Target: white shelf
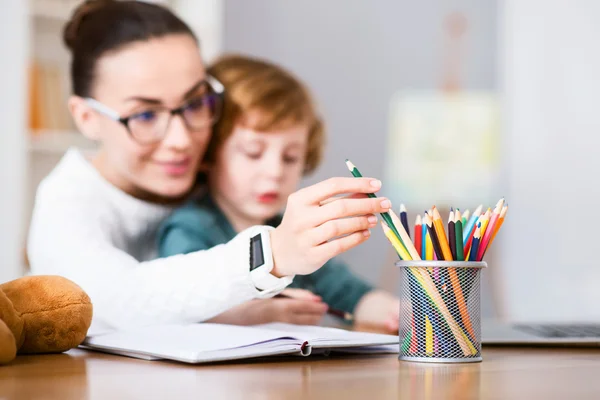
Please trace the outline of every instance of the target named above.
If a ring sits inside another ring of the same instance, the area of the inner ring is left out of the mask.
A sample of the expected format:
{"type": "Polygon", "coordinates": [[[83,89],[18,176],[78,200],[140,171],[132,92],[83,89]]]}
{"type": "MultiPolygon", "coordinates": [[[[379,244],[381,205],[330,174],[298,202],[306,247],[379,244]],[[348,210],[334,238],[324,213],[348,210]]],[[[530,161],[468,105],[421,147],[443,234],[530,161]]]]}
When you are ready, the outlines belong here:
{"type": "Polygon", "coordinates": [[[77,0],[30,0],[30,12],[31,16],[41,18],[52,20],[64,21],[68,20],[75,9],[82,1],[77,0]]]}
{"type": "MultiPolygon", "coordinates": [[[[82,3],[82,0],[30,0],[30,15],[33,17],[51,20],[66,22],[71,16],[76,7],[82,3]]],[[[161,4],[169,7],[173,7],[174,0],[144,0],[146,1],[161,4]]]]}
{"type": "Polygon", "coordinates": [[[81,133],[74,131],[38,131],[30,135],[29,146],[29,151],[32,153],[53,154],[60,155],[65,153],[70,147],[76,147],[85,151],[94,151],[97,147],[96,143],[84,137],[81,133]]]}

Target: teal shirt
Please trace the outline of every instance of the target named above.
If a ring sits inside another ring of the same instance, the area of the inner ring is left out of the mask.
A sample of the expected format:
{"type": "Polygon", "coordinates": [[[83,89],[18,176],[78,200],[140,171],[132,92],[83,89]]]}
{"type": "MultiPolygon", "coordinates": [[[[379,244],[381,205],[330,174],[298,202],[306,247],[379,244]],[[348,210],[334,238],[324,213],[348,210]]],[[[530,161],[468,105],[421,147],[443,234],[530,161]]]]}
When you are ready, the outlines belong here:
{"type": "MultiPolygon", "coordinates": [[[[162,223],[158,233],[158,249],[160,257],[164,257],[209,249],[215,246],[226,243],[233,239],[238,234],[210,195],[206,194],[176,210],[162,223]]],[[[371,286],[353,274],[341,260],[332,259],[321,268],[312,274],[303,276],[297,275],[290,287],[306,289],[322,297],[323,301],[333,308],[352,313],[357,304],[363,295],[372,290],[371,286]]],[[[267,225],[277,227],[282,220],[279,216],[267,222],[267,225]]]]}

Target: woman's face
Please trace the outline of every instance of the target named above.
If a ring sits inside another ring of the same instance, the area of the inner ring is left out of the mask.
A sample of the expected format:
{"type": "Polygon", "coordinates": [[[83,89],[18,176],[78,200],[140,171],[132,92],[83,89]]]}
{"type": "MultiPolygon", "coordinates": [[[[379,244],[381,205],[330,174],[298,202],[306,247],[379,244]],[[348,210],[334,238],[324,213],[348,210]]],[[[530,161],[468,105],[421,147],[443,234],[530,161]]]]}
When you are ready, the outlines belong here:
{"type": "MultiPolygon", "coordinates": [[[[105,116],[91,108],[84,99],[73,97],[70,102],[70,109],[80,130],[87,136],[100,142],[101,148],[92,163],[106,179],[122,190],[136,197],[153,201],[167,201],[179,198],[188,193],[194,183],[199,163],[203,156],[212,131],[210,123],[200,130],[189,130],[180,115],[171,116],[163,139],[155,143],[141,143],[133,138],[124,125],[105,116]]],[[[174,34],[141,42],[136,42],[102,56],[97,62],[92,97],[96,100],[115,111],[122,117],[136,116],[138,127],[151,124],[159,108],[175,109],[206,93],[206,85],[198,85],[205,79],[205,71],[197,45],[191,36],[183,34],[174,34]]]]}

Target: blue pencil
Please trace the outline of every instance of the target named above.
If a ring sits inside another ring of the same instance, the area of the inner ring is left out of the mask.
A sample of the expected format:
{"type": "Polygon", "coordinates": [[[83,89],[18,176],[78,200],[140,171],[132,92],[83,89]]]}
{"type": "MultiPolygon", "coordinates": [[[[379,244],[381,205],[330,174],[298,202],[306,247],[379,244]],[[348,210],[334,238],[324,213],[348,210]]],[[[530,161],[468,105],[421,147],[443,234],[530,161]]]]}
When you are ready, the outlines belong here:
{"type": "Polygon", "coordinates": [[[477,261],[477,253],[479,248],[481,232],[481,223],[478,223],[477,227],[474,234],[468,261],[477,261]]]}
{"type": "Polygon", "coordinates": [[[467,243],[468,238],[470,237],[478,219],[481,214],[483,207],[484,206],[480,205],[471,216],[467,223],[463,228],[463,243],[467,243]]]}
{"type": "Polygon", "coordinates": [[[426,246],[427,230],[427,226],[424,221],[423,219],[422,222],[422,235],[421,252],[421,256],[422,260],[426,260],[426,246]]]}

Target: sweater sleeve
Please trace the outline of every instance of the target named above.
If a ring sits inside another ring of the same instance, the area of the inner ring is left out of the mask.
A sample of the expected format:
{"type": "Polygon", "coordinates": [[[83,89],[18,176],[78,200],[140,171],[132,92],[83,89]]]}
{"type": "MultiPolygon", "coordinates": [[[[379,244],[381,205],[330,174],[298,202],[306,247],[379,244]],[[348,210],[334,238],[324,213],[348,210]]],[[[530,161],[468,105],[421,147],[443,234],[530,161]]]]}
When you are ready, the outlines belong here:
{"type": "Polygon", "coordinates": [[[208,319],[234,306],[258,296],[259,292],[255,287],[249,273],[249,234],[246,230],[229,242],[206,251],[200,251],[141,263],[115,245],[106,229],[106,221],[114,217],[107,208],[95,204],[92,197],[69,199],[59,196],[45,195],[39,189],[28,241],[28,252],[32,273],[61,275],[77,283],[91,298],[94,309],[94,323],[114,329],[123,329],[135,326],[155,324],[196,322],[208,319]]]}
{"type": "Polygon", "coordinates": [[[220,244],[223,244],[227,240],[218,240],[223,238],[220,231],[213,220],[212,215],[198,207],[192,205],[188,205],[174,211],[160,226],[157,235],[157,242],[159,257],[167,257],[179,254],[185,254],[202,250],[207,250],[220,244]]]}

